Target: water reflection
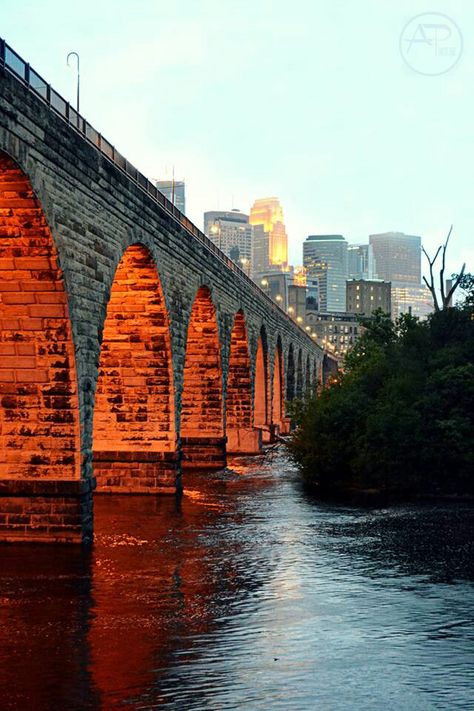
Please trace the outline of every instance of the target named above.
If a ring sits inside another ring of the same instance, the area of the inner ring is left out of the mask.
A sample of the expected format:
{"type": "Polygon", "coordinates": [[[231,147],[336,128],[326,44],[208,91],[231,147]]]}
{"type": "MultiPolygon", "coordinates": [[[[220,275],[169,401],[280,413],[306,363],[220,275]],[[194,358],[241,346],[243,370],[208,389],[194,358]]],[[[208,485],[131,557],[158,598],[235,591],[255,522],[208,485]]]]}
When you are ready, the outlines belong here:
{"type": "Polygon", "coordinates": [[[0,600],[0,696],[2,709],[49,709],[53,700],[56,709],[98,708],[98,694],[92,682],[88,633],[92,602],[91,583],[91,555],[86,555],[75,546],[61,546],[55,547],[11,545],[1,547],[0,600]]]}
{"type": "Polygon", "coordinates": [[[187,495],[182,498],[101,496],[96,499],[96,543],[89,557],[73,547],[53,548],[7,546],[1,549],[0,594],[0,709],[112,709],[116,708],[237,709],[396,709],[469,708],[473,687],[474,636],[473,549],[474,510],[470,507],[396,508],[368,511],[321,505],[305,496],[289,463],[279,453],[273,461],[253,460],[233,462],[229,470],[204,477],[187,476],[187,495]]]}

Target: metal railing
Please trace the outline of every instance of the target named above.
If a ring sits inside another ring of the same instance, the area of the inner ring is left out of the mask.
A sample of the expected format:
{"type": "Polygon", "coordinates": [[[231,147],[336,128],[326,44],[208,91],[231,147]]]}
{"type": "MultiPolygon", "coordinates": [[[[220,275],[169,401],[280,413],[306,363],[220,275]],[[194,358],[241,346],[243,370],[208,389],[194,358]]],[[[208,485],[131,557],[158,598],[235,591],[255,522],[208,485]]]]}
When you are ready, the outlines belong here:
{"type": "Polygon", "coordinates": [[[0,65],[30,90],[57,115],[61,118],[86,141],[101,152],[103,156],[131,179],[134,184],[151,198],[189,234],[198,241],[221,262],[241,279],[247,288],[266,301],[272,310],[282,316],[295,327],[315,346],[315,341],[284,311],[234,262],[226,255],[182,213],[141,173],[110,143],[90,124],[26,62],[0,37],[0,65]]]}

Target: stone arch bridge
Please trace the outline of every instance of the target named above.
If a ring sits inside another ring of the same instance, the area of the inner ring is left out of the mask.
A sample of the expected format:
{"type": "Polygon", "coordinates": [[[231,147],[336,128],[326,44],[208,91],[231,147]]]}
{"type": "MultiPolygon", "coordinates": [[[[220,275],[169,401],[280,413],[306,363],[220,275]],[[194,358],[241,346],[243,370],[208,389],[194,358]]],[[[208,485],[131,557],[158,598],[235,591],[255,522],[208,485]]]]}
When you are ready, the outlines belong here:
{"type": "Polygon", "coordinates": [[[1,43],[0,71],[0,540],[91,541],[92,532],[92,490],[152,493],[177,491],[188,468],[225,467],[226,453],[255,453],[278,432],[289,431],[284,402],[315,388],[322,375],[324,355],[321,349],[149,182],[5,43],[1,43]]]}

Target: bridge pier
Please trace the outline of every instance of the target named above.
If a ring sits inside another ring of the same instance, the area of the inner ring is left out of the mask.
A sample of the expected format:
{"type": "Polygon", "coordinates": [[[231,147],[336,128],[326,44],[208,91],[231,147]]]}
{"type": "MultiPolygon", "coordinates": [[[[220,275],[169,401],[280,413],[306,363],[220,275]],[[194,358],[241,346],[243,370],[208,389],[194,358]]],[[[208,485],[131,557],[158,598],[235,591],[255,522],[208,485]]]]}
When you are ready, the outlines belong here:
{"type": "Polygon", "coordinates": [[[211,469],[220,469],[225,467],[227,462],[226,453],[226,437],[208,436],[210,437],[196,437],[189,436],[181,438],[182,456],[182,470],[211,469]]]}
{"type": "Polygon", "coordinates": [[[180,455],[173,452],[112,451],[95,451],[93,459],[98,493],[134,493],[143,494],[176,493],[177,481],[180,470],[180,455]]]}
{"type": "Polygon", "coordinates": [[[227,452],[234,455],[243,454],[248,455],[259,454],[262,450],[262,433],[261,428],[246,427],[248,428],[233,429],[227,430],[227,452]]]}
{"type": "Polygon", "coordinates": [[[93,525],[92,492],[95,485],[94,479],[71,480],[24,480],[0,479],[0,540],[4,542],[79,543],[88,544],[92,543],[93,525]]]}
{"type": "Polygon", "coordinates": [[[291,418],[287,417],[284,417],[281,421],[279,425],[279,434],[282,435],[286,435],[290,434],[291,430],[291,418]]]}

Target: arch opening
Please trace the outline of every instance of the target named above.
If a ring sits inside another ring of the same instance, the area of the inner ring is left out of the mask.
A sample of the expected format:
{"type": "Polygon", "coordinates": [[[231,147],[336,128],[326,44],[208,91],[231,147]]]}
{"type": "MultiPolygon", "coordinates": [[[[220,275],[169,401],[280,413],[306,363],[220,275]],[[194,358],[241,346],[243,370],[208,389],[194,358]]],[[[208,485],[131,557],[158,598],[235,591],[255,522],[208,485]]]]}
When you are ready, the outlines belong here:
{"type": "Polygon", "coordinates": [[[309,399],[313,390],[312,383],[311,365],[309,353],[308,353],[306,360],[305,386],[305,397],[309,399]]]}
{"type": "Polygon", "coordinates": [[[304,393],[303,372],[303,363],[302,352],[301,347],[298,352],[297,366],[296,373],[296,391],[295,393],[297,398],[300,399],[302,398],[304,393]]]}
{"type": "Polygon", "coordinates": [[[254,392],[254,422],[255,426],[261,429],[263,442],[267,442],[270,438],[269,407],[269,380],[268,343],[265,329],[262,325],[258,340],[255,367],[254,392]]]}
{"type": "Polygon", "coordinates": [[[244,312],[238,311],[235,317],[231,337],[227,385],[226,415],[227,435],[227,452],[252,454],[261,451],[261,431],[253,426],[253,415],[251,377],[251,366],[244,312]]]}
{"type": "Polygon", "coordinates": [[[290,402],[295,398],[295,366],[293,345],[290,342],[288,353],[288,362],[286,378],[286,400],[290,402]]]}
{"type": "Polygon", "coordinates": [[[285,414],[284,381],[284,371],[282,350],[282,346],[280,336],[278,336],[274,359],[273,389],[272,406],[272,421],[281,433],[285,433],[287,429],[285,414]]]}
{"type": "Polygon", "coordinates": [[[133,244],[125,251],[117,267],[108,302],[104,324],[93,419],[94,467],[99,491],[148,491],[175,490],[177,464],[173,374],[168,316],[157,270],[150,253],[143,245],[133,244]]]}
{"type": "Polygon", "coordinates": [[[181,415],[181,438],[183,457],[183,468],[220,468],[225,466],[225,445],[223,413],[222,373],[219,336],[215,309],[209,288],[202,285],[198,290],[192,307],[188,329],[184,370],[181,415]]]}
{"type": "Polygon", "coordinates": [[[0,534],[1,540],[70,541],[89,541],[91,536],[91,502],[89,480],[82,483],[79,402],[74,348],[65,283],[53,237],[41,205],[26,174],[10,156],[0,151],[0,474],[3,495],[0,499],[0,513],[6,522],[0,534]],[[41,497],[49,496],[47,508],[41,497]],[[61,480],[60,488],[54,483],[61,480]]]}

